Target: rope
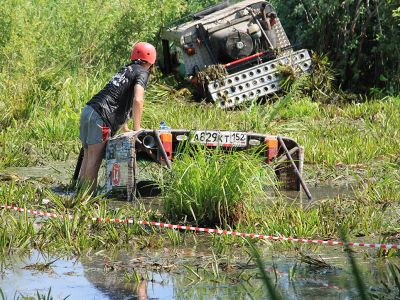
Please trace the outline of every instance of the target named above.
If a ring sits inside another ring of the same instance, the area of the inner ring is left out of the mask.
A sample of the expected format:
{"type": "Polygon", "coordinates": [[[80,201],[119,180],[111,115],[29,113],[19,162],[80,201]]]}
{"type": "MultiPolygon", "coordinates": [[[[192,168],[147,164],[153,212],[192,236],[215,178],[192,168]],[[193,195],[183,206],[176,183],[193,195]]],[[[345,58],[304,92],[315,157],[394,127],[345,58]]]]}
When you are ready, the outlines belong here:
{"type": "MultiPolygon", "coordinates": [[[[247,233],[217,229],[197,227],[187,225],[177,225],[159,222],[127,219],[92,217],[90,218],[85,218],[85,220],[101,223],[121,223],[145,225],[177,230],[177,229],[189,231],[204,232],[211,234],[226,235],[264,239],[279,241],[286,241],[299,243],[324,245],[339,246],[351,246],[371,248],[382,249],[395,249],[400,250],[400,245],[392,244],[367,243],[349,242],[346,243],[341,241],[327,240],[321,240],[302,238],[266,235],[247,233]]],[[[19,212],[25,212],[32,215],[48,217],[49,218],[65,219],[70,220],[74,218],[74,215],[65,214],[65,215],[22,208],[11,205],[0,205],[0,209],[13,210],[19,212]]]]}

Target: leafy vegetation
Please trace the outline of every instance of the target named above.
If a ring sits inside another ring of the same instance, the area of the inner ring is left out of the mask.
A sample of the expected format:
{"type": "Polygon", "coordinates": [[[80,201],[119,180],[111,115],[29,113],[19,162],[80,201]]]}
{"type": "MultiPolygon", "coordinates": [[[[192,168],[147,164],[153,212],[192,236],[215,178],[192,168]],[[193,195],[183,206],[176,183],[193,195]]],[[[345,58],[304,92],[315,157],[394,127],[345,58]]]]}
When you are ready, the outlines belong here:
{"type": "Polygon", "coordinates": [[[394,93],[398,92],[400,87],[399,69],[400,65],[398,57],[400,33],[399,18],[399,3],[391,0],[377,1],[341,1],[337,0],[328,2],[320,0],[287,1],[275,0],[271,1],[275,6],[286,30],[293,44],[314,50],[318,53],[327,53],[339,76],[339,82],[342,87],[365,92],[372,88],[375,92],[385,87],[387,92],[394,93]]]}

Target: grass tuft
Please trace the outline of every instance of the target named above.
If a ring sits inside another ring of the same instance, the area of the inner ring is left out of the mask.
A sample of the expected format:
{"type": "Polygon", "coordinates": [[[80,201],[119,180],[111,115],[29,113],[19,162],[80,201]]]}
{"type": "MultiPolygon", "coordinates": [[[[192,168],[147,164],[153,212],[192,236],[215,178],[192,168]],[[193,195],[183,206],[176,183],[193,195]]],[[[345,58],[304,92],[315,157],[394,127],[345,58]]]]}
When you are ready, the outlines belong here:
{"type": "Polygon", "coordinates": [[[234,226],[249,219],[251,212],[251,208],[258,201],[262,201],[263,187],[267,184],[273,184],[272,176],[267,167],[255,153],[238,152],[226,153],[220,149],[211,151],[201,147],[193,149],[188,147],[175,159],[172,172],[167,175],[167,179],[163,180],[164,200],[164,209],[169,219],[174,222],[193,222],[198,225],[219,226],[234,226]]]}

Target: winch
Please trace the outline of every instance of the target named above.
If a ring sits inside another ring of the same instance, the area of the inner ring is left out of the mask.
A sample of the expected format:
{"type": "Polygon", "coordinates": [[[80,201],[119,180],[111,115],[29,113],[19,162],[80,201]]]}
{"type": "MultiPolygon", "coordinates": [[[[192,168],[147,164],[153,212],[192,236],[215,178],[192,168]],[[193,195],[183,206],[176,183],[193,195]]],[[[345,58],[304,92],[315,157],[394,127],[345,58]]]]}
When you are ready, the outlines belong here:
{"type": "Polygon", "coordinates": [[[246,101],[263,97],[277,92],[280,88],[280,80],[279,65],[289,65],[297,72],[311,72],[311,59],[307,50],[294,50],[289,41],[273,6],[266,1],[252,0],[245,0],[232,3],[228,1],[209,7],[197,13],[190,15],[177,25],[168,26],[161,28],[161,35],[163,50],[162,70],[166,73],[172,73],[184,78],[191,83],[200,96],[216,103],[221,108],[233,107],[246,101]],[[217,79],[204,79],[208,76],[202,76],[202,72],[208,72],[215,73],[212,67],[217,65],[222,66],[226,71],[219,74],[217,79]]]}

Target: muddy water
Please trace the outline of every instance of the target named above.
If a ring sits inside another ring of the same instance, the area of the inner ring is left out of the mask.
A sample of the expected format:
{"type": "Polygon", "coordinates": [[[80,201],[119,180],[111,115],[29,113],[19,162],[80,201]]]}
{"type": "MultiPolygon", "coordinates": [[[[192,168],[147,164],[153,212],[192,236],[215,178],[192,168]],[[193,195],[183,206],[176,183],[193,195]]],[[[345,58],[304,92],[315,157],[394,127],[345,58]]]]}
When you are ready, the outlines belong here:
{"type": "Polygon", "coordinates": [[[9,168],[5,170],[0,170],[0,174],[4,174],[17,176],[18,180],[35,179],[41,179],[45,181],[49,181],[50,184],[54,182],[68,183],[72,177],[73,174],[75,161],[70,160],[65,162],[57,162],[59,161],[49,162],[46,166],[24,167],[15,167],[9,168]]]}
{"type": "Polygon", "coordinates": [[[288,201],[296,203],[300,205],[306,206],[314,202],[341,197],[339,198],[350,198],[354,196],[354,185],[348,185],[344,184],[336,185],[324,183],[317,186],[309,186],[308,188],[312,196],[312,200],[309,199],[302,188],[300,192],[294,191],[279,191],[283,196],[287,198],[288,201]]]}
{"type": "MultiPolygon", "coordinates": [[[[74,260],[60,259],[54,262],[49,269],[39,271],[34,269],[33,264],[51,261],[53,258],[44,258],[36,252],[29,258],[14,262],[12,269],[5,269],[0,276],[0,286],[5,294],[11,297],[15,295],[33,296],[38,291],[44,295],[51,286],[52,296],[56,299],[62,299],[68,296],[72,299],[139,299],[164,299],[261,299],[267,296],[255,266],[231,258],[231,265],[217,277],[213,276],[211,271],[205,277],[200,267],[209,263],[212,256],[210,252],[198,251],[194,248],[190,249],[164,249],[160,251],[137,253],[120,253],[111,257],[101,254],[74,260]],[[135,270],[143,279],[138,282],[128,280],[124,274],[132,274],[135,270]],[[182,265],[191,265],[203,278],[200,280],[182,265]]],[[[313,268],[304,263],[300,264],[294,253],[277,256],[275,252],[263,254],[267,272],[285,299],[350,299],[357,298],[355,284],[344,255],[339,251],[332,251],[319,256],[333,268],[313,268]]],[[[381,260],[370,259],[366,260],[359,256],[358,260],[366,285],[377,291],[384,287],[379,280],[388,280],[385,276],[385,266],[381,260]]]]}

